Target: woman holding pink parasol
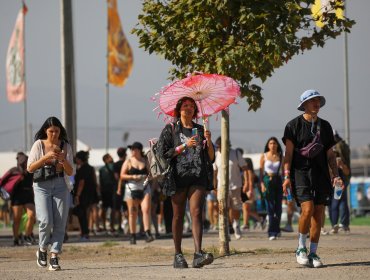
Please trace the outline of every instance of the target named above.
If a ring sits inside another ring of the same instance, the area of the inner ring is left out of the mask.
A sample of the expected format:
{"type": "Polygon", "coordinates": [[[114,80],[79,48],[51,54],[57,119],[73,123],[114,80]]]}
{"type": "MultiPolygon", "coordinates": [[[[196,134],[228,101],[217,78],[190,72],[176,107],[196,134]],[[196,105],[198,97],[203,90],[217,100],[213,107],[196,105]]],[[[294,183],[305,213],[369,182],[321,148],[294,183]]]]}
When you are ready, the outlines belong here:
{"type": "Polygon", "coordinates": [[[173,213],[172,229],[175,248],[174,268],[187,268],[188,265],[182,253],[181,246],[183,227],[183,221],[187,199],[189,201],[190,211],[192,222],[192,228],[195,250],[192,266],[198,268],[213,262],[213,255],[205,252],[201,250],[202,242],[202,212],[206,191],[212,190],[212,176],[213,174],[212,163],[215,157],[215,153],[211,138],[211,132],[205,129],[200,125],[192,121],[198,116],[198,108],[193,98],[185,96],[178,100],[174,110],[175,122],[167,125],[162,132],[158,142],[158,153],[170,161],[172,169],[162,186],[166,195],[171,196],[171,200],[174,214],[173,213]]]}

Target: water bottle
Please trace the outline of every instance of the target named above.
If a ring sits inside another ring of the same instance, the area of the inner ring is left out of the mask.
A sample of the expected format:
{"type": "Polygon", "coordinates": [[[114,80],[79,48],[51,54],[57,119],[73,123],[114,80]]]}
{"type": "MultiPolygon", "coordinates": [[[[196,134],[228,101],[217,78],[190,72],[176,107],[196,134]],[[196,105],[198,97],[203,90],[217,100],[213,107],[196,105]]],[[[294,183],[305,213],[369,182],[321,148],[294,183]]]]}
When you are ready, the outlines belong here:
{"type": "Polygon", "coordinates": [[[289,187],[285,190],[287,190],[287,196],[286,199],[287,197],[287,202],[291,202],[292,201],[292,197],[290,188],[289,187]]]}
{"type": "Polygon", "coordinates": [[[339,200],[341,198],[343,190],[341,184],[339,182],[336,182],[335,186],[334,184],[334,199],[339,200]]]}

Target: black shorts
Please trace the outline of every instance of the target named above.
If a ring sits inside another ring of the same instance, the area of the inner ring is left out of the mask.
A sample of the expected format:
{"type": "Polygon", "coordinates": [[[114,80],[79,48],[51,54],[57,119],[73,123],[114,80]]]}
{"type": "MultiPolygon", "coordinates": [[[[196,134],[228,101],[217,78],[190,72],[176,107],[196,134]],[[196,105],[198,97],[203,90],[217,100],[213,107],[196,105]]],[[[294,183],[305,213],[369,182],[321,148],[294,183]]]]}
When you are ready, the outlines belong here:
{"type": "Polygon", "coordinates": [[[113,192],[103,192],[101,193],[102,199],[102,205],[103,209],[112,208],[113,206],[113,192]]]}
{"type": "Polygon", "coordinates": [[[310,172],[303,171],[299,171],[295,170],[295,178],[293,186],[293,194],[298,206],[302,203],[308,201],[313,201],[315,205],[323,205],[328,206],[330,202],[331,196],[331,189],[326,186],[325,187],[326,183],[321,184],[317,182],[315,184],[312,179],[310,172]]]}
{"type": "Polygon", "coordinates": [[[243,203],[249,200],[249,198],[245,192],[244,193],[241,187],[241,199],[243,203]]]}
{"type": "Polygon", "coordinates": [[[19,189],[15,190],[11,197],[11,206],[19,206],[29,204],[34,204],[34,196],[33,189],[29,190],[21,189],[17,190],[19,189]]]}
{"type": "Polygon", "coordinates": [[[113,208],[111,209],[120,211],[122,210],[123,202],[123,194],[121,195],[116,194],[118,193],[114,193],[113,196],[113,208]]]}

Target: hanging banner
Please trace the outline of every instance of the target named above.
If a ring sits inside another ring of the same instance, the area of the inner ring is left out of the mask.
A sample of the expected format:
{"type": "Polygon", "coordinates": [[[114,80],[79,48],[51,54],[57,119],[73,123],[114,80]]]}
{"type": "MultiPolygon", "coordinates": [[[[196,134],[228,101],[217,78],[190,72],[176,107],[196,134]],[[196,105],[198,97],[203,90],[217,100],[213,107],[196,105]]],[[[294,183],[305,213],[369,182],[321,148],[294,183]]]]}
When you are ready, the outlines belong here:
{"type": "Polygon", "coordinates": [[[344,10],[343,12],[344,6],[344,0],[315,0],[315,2],[312,7],[311,9],[313,18],[314,18],[317,26],[321,28],[326,24],[326,21],[324,17],[324,13],[335,13],[337,18],[342,19],[344,18],[344,10]],[[335,2],[337,5],[341,5],[341,8],[335,8],[337,9],[332,8],[332,6],[335,2]]]}
{"type": "Polygon", "coordinates": [[[23,8],[19,11],[13,32],[10,41],[7,53],[6,62],[6,69],[7,91],[7,97],[9,102],[18,102],[22,101],[26,98],[25,75],[25,69],[24,65],[25,61],[24,53],[24,17],[27,12],[27,8],[25,4],[23,4],[23,8]]]}
{"type": "Polygon", "coordinates": [[[108,66],[108,82],[113,85],[118,86],[124,86],[124,85],[132,70],[133,61],[133,57],[131,48],[123,32],[117,8],[117,0],[108,0],[108,66]]]}

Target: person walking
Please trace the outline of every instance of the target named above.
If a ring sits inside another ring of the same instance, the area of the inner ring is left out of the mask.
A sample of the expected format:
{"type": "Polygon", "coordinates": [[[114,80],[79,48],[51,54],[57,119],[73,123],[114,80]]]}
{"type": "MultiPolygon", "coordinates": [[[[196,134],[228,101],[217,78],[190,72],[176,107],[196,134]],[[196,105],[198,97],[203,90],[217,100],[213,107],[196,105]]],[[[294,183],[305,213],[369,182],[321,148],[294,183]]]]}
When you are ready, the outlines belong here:
{"type": "Polygon", "coordinates": [[[149,185],[144,185],[145,180],[149,174],[148,163],[143,153],[143,146],[140,142],[135,142],[130,146],[127,147],[131,150],[131,157],[126,160],[122,166],[120,178],[126,182],[125,187],[125,194],[124,198],[127,203],[129,215],[129,225],[131,237],[130,238],[130,244],[136,244],[136,227],[139,210],[139,207],[141,207],[143,218],[144,229],[146,238],[146,242],[152,242],[154,238],[151,233],[150,228],[151,222],[151,189],[149,185]]]}
{"type": "Polygon", "coordinates": [[[112,156],[108,153],[103,156],[104,167],[103,165],[99,170],[99,183],[102,201],[102,204],[99,210],[99,215],[102,226],[102,230],[106,233],[106,217],[108,208],[110,208],[109,227],[110,232],[114,232],[114,220],[113,201],[114,193],[116,190],[117,185],[117,181],[115,177],[113,168],[114,162],[112,156]]]}
{"type": "Polygon", "coordinates": [[[34,199],[34,194],[32,186],[33,184],[33,175],[27,171],[27,163],[28,157],[22,152],[18,152],[16,158],[17,162],[17,166],[16,168],[19,173],[22,174],[22,179],[17,183],[11,196],[11,204],[13,215],[13,229],[14,245],[16,246],[20,245],[19,236],[20,232],[19,232],[21,221],[24,211],[26,211],[27,217],[27,222],[25,228],[25,233],[24,240],[25,244],[30,245],[37,244],[33,234],[33,227],[35,223],[36,219],[34,199]]]}
{"type": "MultiPolygon", "coordinates": [[[[235,239],[238,240],[242,238],[241,233],[239,221],[242,209],[243,201],[242,203],[241,192],[247,193],[249,191],[248,176],[248,166],[241,153],[235,149],[229,148],[229,193],[228,198],[229,218],[232,225],[234,231],[235,239]],[[244,178],[242,181],[242,175],[244,178]],[[242,170],[243,175],[241,173],[242,170]]],[[[217,172],[221,169],[222,160],[221,159],[221,136],[216,141],[216,145],[217,149],[215,161],[214,166],[214,172],[215,184],[217,187],[217,189],[221,188],[221,172],[217,172]]],[[[248,194],[251,196],[251,193],[248,194]]]]}
{"type": "MultiPolygon", "coordinates": [[[[332,228],[329,233],[335,234],[338,233],[340,227],[338,223],[340,211],[342,213],[341,218],[341,229],[346,233],[350,232],[349,224],[350,220],[350,213],[348,205],[348,200],[347,189],[346,189],[349,184],[347,180],[350,176],[350,171],[349,167],[345,164],[337,151],[335,151],[337,157],[336,157],[338,168],[339,175],[342,179],[344,183],[344,188],[341,197],[338,199],[332,199],[329,209],[329,215],[331,223],[332,228]]],[[[334,189],[333,192],[334,194],[334,189]]]]}
{"type": "Polygon", "coordinates": [[[287,189],[292,187],[292,192],[298,205],[301,207],[301,213],[298,230],[299,234],[298,247],[296,251],[296,259],[299,264],[308,266],[319,267],[324,265],[317,254],[317,250],[320,236],[323,212],[325,208],[329,203],[332,196],[332,188],[334,184],[344,184],[339,176],[335,155],[332,148],[335,144],[331,126],[329,122],[318,117],[319,110],[325,105],[326,100],[317,90],[307,90],[301,95],[298,110],[305,112],[290,121],[286,126],[282,140],[286,147],[284,162],[284,177],[283,190],[287,196],[287,189]],[[307,256],[306,240],[308,232],[310,235],[310,252],[307,256]],[[332,180],[330,176],[329,169],[331,169],[332,175],[332,180]]]}
{"type": "Polygon", "coordinates": [[[78,151],[75,156],[76,160],[77,169],[75,177],[75,182],[74,203],[75,207],[73,211],[78,218],[80,226],[80,241],[84,242],[89,240],[90,229],[92,229],[91,223],[89,226],[89,218],[95,213],[91,210],[96,206],[98,199],[98,187],[96,175],[94,167],[91,166],[88,161],[89,157],[89,151],[78,151]]]}
{"type": "Polygon", "coordinates": [[[261,189],[262,193],[265,193],[265,197],[267,204],[267,209],[269,221],[268,230],[268,236],[270,241],[275,240],[281,235],[280,226],[281,217],[282,213],[282,200],[283,196],[282,185],[282,180],[280,173],[282,162],[283,156],[281,147],[276,137],[270,137],[267,142],[264,149],[264,153],[261,155],[260,162],[260,175],[261,189]]]}
{"type": "Polygon", "coordinates": [[[115,162],[113,167],[114,173],[115,178],[117,182],[115,188],[113,196],[113,205],[112,209],[113,213],[113,235],[115,235],[115,231],[114,227],[116,222],[118,225],[118,233],[123,235],[124,231],[125,224],[127,224],[128,218],[128,209],[126,201],[124,201],[125,182],[121,180],[120,175],[123,164],[126,159],[126,151],[127,149],[123,147],[119,147],[117,150],[117,155],[119,158],[119,160],[115,162]]]}
{"type": "Polygon", "coordinates": [[[334,233],[338,232],[338,230],[342,230],[347,233],[351,232],[349,226],[350,222],[350,213],[348,203],[348,198],[347,200],[348,195],[347,191],[350,184],[351,176],[351,159],[350,155],[351,153],[349,145],[343,140],[336,130],[334,130],[334,139],[336,143],[334,149],[336,153],[337,157],[337,162],[340,173],[342,170],[342,179],[344,183],[345,189],[339,202],[340,206],[339,206],[341,214],[340,219],[340,223],[332,228],[331,232],[334,233]]]}
{"type": "Polygon", "coordinates": [[[188,266],[181,249],[184,216],[187,202],[189,200],[190,213],[192,221],[192,229],[195,251],[192,265],[195,269],[213,263],[213,254],[202,251],[202,245],[203,223],[202,216],[206,191],[213,190],[213,172],[212,163],[215,157],[213,145],[211,141],[211,132],[192,121],[197,117],[198,111],[197,105],[193,99],[189,97],[183,97],[178,100],[174,112],[175,122],[165,126],[161,133],[158,143],[158,154],[170,162],[171,170],[162,184],[164,194],[171,198],[173,211],[172,230],[175,249],[173,268],[187,268],[188,266]]]}
{"type": "Polygon", "coordinates": [[[33,186],[35,198],[36,215],[39,222],[39,248],[36,253],[37,259],[37,265],[40,267],[47,267],[47,253],[48,245],[51,245],[50,251],[51,255],[49,262],[49,270],[61,270],[58,256],[61,252],[65,232],[68,213],[68,197],[69,191],[64,176],[70,176],[74,175],[73,155],[71,146],[68,142],[66,131],[57,117],[49,117],[35,134],[35,141],[30,152],[27,164],[27,168],[28,172],[33,173],[33,186]]]}

